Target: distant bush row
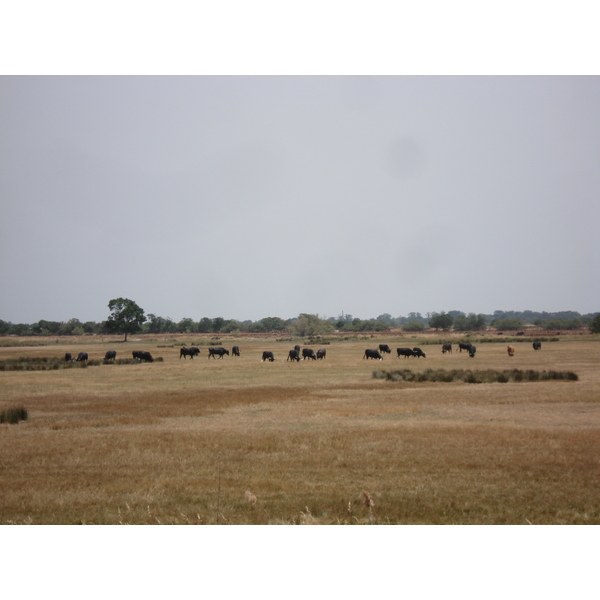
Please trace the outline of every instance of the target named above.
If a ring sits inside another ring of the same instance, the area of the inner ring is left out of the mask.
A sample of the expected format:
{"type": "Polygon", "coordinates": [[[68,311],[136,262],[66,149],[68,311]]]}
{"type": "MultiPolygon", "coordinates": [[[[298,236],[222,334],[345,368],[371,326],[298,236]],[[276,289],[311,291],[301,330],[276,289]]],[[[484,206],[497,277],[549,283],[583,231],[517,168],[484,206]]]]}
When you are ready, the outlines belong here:
{"type": "Polygon", "coordinates": [[[495,338],[493,337],[474,339],[459,340],[462,341],[471,341],[471,343],[532,343],[533,341],[548,342],[556,342],[560,341],[560,337],[540,337],[538,336],[534,337],[518,336],[520,337],[505,336],[501,337],[499,336],[495,338]]]}
{"type": "MultiPolygon", "coordinates": [[[[129,365],[140,364],[140,361],[135,359],[117,359],[114,361],[92,359],[78,362],[72,361],[68,362],[60,358],[38,358],[22,357],[24,358],[10,359],[0,361],[0,371],[41,371],[65,369],[80,368],[87,368],[88,366],[111,365],[129,365]]],[[[154,362],[161,362],[165,359],[161,357],[156,357],[154,362]]]]}
{"type": "Polygon", "coordinates": [[[21,420],[27,420],[28,416],[28,411],[23,407],[18,408],[13,408],[5,410],[0,413],[0,424],[5,423],[13,424],[17,424],[21,420]]]}
{"type": "MultiPolygon", "coordinates": [[[[188,317],[177,322],[151,313],[146,316],[140,308],[142,324],[135,331],[152,334],[184,333],[189,334],[199,333],[203,334],[268,333],[279,332],[296,337],[327,335],[336,331],[344,333],[381,332],[400,327],[406,332],[420,332],[429,328],[459,331],[481,331],[490,326],[499,330],[514,331],[523,329],[528,324],[551,330],[568,330],[588,326],[592,333],[600,333],[600,313],[581,314],[573,311],[564,311],[556,313],[525,311],[496,311],[492,314],[478,314],[455,311],[422,314],[413,312],[406,316],[392,317],[388,312],[371,319],[354,318],[347,313],[336,317],[322,318],[315,314],[302,313],[294,318],[266,317],[257,321],[202,317],[198,322],[188,317]]],[[[29,336],[75,336],[87,334],[107,334],[115,332],[107,325],[111,322],[82,322],[74,318],[64,322],[43,320],[30,324],[0,321],[0,335],[29,336]]]]}
{"type": "Polygon", "coordinates": [[[415,372],[408,369],[386,371],[378,370],[373,372],[373,379],[385,379],[391,381],[422,382],[449,382],[482,383],[534,382],[539,381],[559,380],[578,381],[578,375],[572,372],[521,370],[517,369],[497,371],[493,370],[474,370],[456,369],[452,370],[438,369],[430,369],[420,372],[415,372]]]}

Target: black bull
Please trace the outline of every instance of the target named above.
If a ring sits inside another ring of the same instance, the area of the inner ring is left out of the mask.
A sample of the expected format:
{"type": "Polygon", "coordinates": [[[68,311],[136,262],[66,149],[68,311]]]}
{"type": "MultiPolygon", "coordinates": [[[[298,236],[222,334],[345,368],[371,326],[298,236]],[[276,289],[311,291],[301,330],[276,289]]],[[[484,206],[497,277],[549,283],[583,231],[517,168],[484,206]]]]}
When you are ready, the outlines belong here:
{"type": "Polygon", "coordinates": [[[300,360],[300,356],[298,350],[294,349],[290,349],[288,354],[288,358],[286,360],[290,361],[295,361],[299,362],[300,360]]]}
{"type": "Polygon", "coordinates": [[[190,356],[192,360],[194,358],[192,357],[199,355],[201,350],[197,347],[189,347],[191,348],[182,347],[180,350],[180,358],[183,356],[185,360],[187,356],[190,356]]]}
{"type": "Polygon", "coordinates": [[[263,351],[262,358],[261,362],[264,362],[266,360],[272,362],[275,360],[273,352],[269,351],[263,351]]]}

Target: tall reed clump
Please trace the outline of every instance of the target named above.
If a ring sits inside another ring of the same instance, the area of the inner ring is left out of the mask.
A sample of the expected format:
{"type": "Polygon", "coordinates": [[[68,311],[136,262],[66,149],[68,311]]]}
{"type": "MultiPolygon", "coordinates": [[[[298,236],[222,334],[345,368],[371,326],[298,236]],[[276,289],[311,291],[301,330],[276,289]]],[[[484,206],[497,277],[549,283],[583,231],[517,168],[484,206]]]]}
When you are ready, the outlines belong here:
{"type": "Polygon", "coordinates": [[[497,371],[493,370],[474,370],[456,369],[452,370],[440,369],[430,369],[420,372],[415,372],[408,369],[386,371],[379,370],[373,372],[373,379],[385,379],[391,381],[422,382],[454,382],[477,383],[494,383],[527,382],[557,380],[578,381],[578,375],[573,372],[522,370],[517,369],[497,371]]]}
{"type": "Polygon", "coordinates": [[[28,411],[23,407],[18,408],[13,408],[5,410],[0,413],[0,423],[18,424],[20,420],[26,421],[28,417],[28,411]]]}

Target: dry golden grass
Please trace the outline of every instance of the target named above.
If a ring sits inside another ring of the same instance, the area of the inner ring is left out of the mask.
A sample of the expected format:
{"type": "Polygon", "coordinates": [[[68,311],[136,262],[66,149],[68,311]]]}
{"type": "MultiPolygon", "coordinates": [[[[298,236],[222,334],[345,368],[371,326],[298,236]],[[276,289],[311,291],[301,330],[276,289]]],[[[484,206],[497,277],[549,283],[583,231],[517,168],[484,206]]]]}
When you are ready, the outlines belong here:
{"type": "Polygon", "coordinates": [[[287,351],[296,343],[262,339],[222,340],[227,348],[237,342],[243,356],[209,360],[205,345],[196,359],[179,359],[178,338],[140,337],[140,341],[88,340],[79,346],[52,343],[45,347],[0,347],[0,359],[24,356],[61,356],[66,352],[87,351],[91,358],[101,358],[108,348],[128,357],[134,349],[148,350],[165,361],[150,364],[90,366],[86,368],[37,372],[0,372],[0,410],[22,404],[30,418],[18,425],[1,425],[0,523],[334,524],[338,523],[599,524],[600,517],[600,343],[575,337],[548,344],[535,353],[529,344],[515,344],[515,357],[507,357],[506,344],[477,344],[477,356],[471,360],[465,352],[441,355],[441,345],[423,345],[423,338],[380,338],[330,343],[325,361],[286,362],[287,351]],[[444,368],[571,370],[579,374],[579,381],[491,384],[389,382],[372,378],[375,369],[403,368],[444,368]],[[384,362],[362,359],[365,348],[377,346],[380,341],[396,346],[422,346],[427,359],[385,357],[384,362]],[[260,363],[262,350],[273,350],[275,363],[260,363]]]}

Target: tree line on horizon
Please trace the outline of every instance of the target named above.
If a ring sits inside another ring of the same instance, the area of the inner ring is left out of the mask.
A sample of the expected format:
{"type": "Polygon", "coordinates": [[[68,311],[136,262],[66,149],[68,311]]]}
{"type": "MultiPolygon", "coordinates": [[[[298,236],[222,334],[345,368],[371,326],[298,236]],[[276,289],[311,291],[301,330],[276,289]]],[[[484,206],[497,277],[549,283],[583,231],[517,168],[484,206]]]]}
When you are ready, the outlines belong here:
{"type": "Polygon", "coordinates": [[[481,331],[489,326],[499,330],[514,331],[532,324],[549,330],[569,330],[588,326],[593,333],[600,333],[600,312],[583,314],[573,311],[550,312],[521,311],[496,311],[492,314],[478,314],[455,311],[426,313],[412,312],[405,316],[394,317],[386,313],[370,319],[355,318],[350,314],[343,314],[337,317],[322,318],[314,314],[302,313],[293,318],[266,317],[256,321],[204,317],[197,321],[191,318],[183,318],[179,322],[150,313],[146,316],[144,310],[131,300],[123,298],[110,300],[109,306],[111,313],[105,322],[82,322],[75,317],[65,322],[43,320],[30,324],[16,324],[0,320],[0,335],[33,336],[66,336],[94,334],[124,333],[127,340],[127,334],[136,332],[153,334],[176,333],[211,333],[215,334],[280,332],[299,337],[322,335],[335,332],[381,332],[399,328],[409,332],[419,332],[429,328],[460,331],[481,331]]]}

